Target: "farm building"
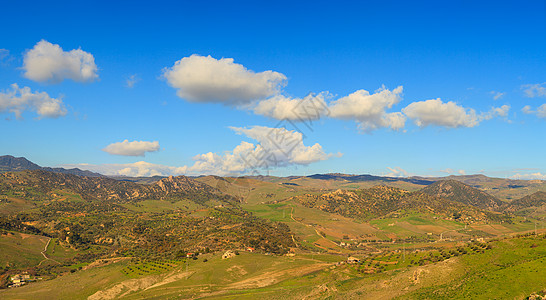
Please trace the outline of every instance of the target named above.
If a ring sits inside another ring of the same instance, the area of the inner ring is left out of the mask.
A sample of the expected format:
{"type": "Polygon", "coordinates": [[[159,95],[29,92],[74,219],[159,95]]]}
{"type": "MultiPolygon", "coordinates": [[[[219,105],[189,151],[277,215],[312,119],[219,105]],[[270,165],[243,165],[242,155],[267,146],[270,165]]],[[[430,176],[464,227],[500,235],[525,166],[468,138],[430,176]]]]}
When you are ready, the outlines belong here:
{"type": "Polygon", "coordinates": [[[355,264],[360,262],[360,259],[353,257],[348,257],[347,260],[347,262],[351,264],[355,264]]]}

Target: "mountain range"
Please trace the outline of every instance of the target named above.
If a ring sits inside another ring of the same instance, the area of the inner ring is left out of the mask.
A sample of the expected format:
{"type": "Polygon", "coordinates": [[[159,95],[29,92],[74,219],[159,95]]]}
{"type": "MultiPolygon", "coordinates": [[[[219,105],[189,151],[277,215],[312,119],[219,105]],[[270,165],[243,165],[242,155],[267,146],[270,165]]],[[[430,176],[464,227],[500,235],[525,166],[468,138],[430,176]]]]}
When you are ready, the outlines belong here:
{"type": "Polygon", "coordinates": [[[30,161],[23,157],[16,157],[9,155],[0,156],[0,173],[5,172],[13,171],[32,170],[41,170],[53,172],[58,173],[68,174],[91,177],[101,177],[104,175],[97,173],[86,170],[82,170],[78,168],[74,168],[70,169],[60,168],[42,167],[30,161]]]}

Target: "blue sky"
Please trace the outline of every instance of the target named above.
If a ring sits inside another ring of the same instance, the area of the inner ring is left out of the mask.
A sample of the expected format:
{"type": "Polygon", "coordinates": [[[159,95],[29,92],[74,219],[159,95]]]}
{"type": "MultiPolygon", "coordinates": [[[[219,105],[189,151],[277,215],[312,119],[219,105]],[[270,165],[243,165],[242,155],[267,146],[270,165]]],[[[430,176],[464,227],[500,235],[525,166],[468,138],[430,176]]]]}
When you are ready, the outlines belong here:
{"type": "Polygon", "coordinates": [[[3,4],[0,35],[0,153],[26,157],[43,166],[75,166],[111,174],[142,175],[167,174],[249,174],[261,164],[277,175],[337,172],[403,176],[483,173],[490,176],[546,179],[545,139],[546,119],[546,9],[544,1],[455,1],[449,4],[436,1],[288,2],[214,2],[200,3],[175,1],[75,3],[71,1],[51,3],[10,1],[3,4]],[[300,102],[324,108],[309,126],[296,121],[300,102]],[[272,144],[271,132],[294,142],[296,146],[272,144]],[[275,157],[266,163],[263,157],[275,157]]]}

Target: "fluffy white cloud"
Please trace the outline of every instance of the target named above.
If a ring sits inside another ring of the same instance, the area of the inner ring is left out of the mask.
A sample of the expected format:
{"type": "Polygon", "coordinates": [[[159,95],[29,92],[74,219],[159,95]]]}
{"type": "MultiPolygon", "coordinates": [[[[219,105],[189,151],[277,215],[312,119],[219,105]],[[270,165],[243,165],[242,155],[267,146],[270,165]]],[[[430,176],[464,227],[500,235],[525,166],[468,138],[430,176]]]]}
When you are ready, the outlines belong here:
{"type": "Polygon", "coordinates": [[[142,161],[126,164],[103,164],[99,165],[87,164],[72,164],[62,165],[62,167],[69,168],[78,168],[83,170],[87,170],[105,175],[112,175],[136,177],[163,176],[187,174],[187,167],[176,167],[154,164],[142,161]]]}
{"type": "Polygon", "coordinates": [[[194,54],[189,57],[185,57],[178,61],[170,68],[165,69],[163,75],[167,80],[171,87],[178,89],[177,95],[182,98],[192,102],[211,102],[222,103],[228,105],[242,105],[277,94],[284,85],[286,80],[286,76],[280,73],[272,71],[267,71],[256,73],[246,68],[240,64],[236,64],[232,58],[223,58],[218,60],[209,56],[202,56],[194,54]]]}
{"type": "Polygon", "coordinates": [[[59,45],[51,43],[42,39],[30,50],[25,53],[23,69],[25,70],[24,76],[29,79],[40,82],[46,82],[57,83],[66,79],[70,79],[79,82],[88,82],[93,81],[98,78],[97,69],[93,55],[80,49],[76,49],[69,51],[64,51],[59,45]]]}
{"type": "Polygon", "coordinates": [[[445,173],[449,174],[453,174],[466,175],[466,174],[465,170],[456,170],[449,168],[445,168],[447,169],[441,170],[439,171],[445,173]]]}
{"type": "Polygon", "coordinates": [[[335,118],[349,120],[356,120],[359,124],[360,129],[366,132],[383,127],[389,127],[394,130],[402,129],[405,124],[405,116],[399,112],[387,113],[386,110],[391,108],[400,101],[403,88],[404,87],[400,86],[391,91],[383,87],[372,94],[365,90],[359,90],[345,97],[339,99],[331,103],[329,107],[330,113],[330,117],[335,118]]]}
{"type": "Polygon", "coordinates": [[[259,150],[274,155],[276,160],[280,165],[291,164],[300,164],[305,165],[310,163],[328,159],[331,156],[324,153],[321,145],[317,143],[312,146],[305,146],[303,143],[303,134],[297,131],[291,131],[284,128],[274,128],[259,126],[255,126],[251,128],[243,128],[231,127],[236,133],[245,135],[255,140],[259,143],[259,150]]]}
{"type": "Polygon", "coordinates": [[[480,120],[489,120],[496,117],[507,117],[510,109],[510,105],[504,105],[500,107],[494,107],[488,112],[482,113],[480,116],[480,120]]]}
{"type": "Polygon", "coordinates": [[[518,173],[510,177],[510,179],[529,180],[546,180],[546,174],[543,174],[539,172],[535,173],[530,173],[522,174],[518,173]]]}
{"type": "Polygon", "coordinates": [[[500,107],[492,107],[490,111],[482,113],[478,115],[474,109],[465,108],[451,101],[444,103],[440,98],[430,100],[414,102],[409,105],[402,110],[410,119],[414,120],[415,124],[420,127],[425,127],[430,125],[441,126],[452,128],[465,127],[473,127],[479,125],[480,122],[484,120],[489,120],[496,117],[507,117],[510,107],[509,105],[504,105],[500,107]]]}
{"type": "Polygon", "coordinates": [[[102,150],[110,154],[116,155],[129,156],[144,156],[146,152],[154,152],[159,150],[160,148],[158,141],[149,142],[147,141],[135,141],[129,142],[127,139],[122,142],[113,143],[107,146],[102,150]]]}
{"type": "Polygon", "coordinates": [[[0,112],[4,112],[8,111],[14,113],[17,119],[22,118],[22,113],[26,110],[34,111],[38,114],[39,118],[55,118],[66,115],[67,111],[63,103],[61,98],[52,98],[45,92],[35,92],[33,93],[29,87],[18,88],[20,87],[16,84],[12,84],[10,89],[0,93],[0,112]]]}
{"type": "Polygon", "coordinates": [[[534,113],[534,112],[531,107],[530,105],[527,105],[522,108],[522,112],[526,114],[530,114],[534,113]]]}
{"type": "Polygon", "coordinates": [[[440,98],[429,100],[416,102],[412,103],[403,109],[402,110],[410,119],[414,120],[415,124],[420,127],[425,127],[430,125],[443,126],[452,128],[463,127],[473,127],[479,124],[479,118],[474,109],[467,109],[458,105],[454,102],[450,101],[445,104],[440,98]]]}
{"type": "Polygon", "coordinates": [[[257,103],[252,109],[257,114],[273,118],[279,120],[308,121],[321,119],[319,118],[329,115],[329,111],[325,99],[330,95],[326,92],[315,94],[310,94],[302,99],[300,98],[292,98],[281,95],[277,95],[257,103]]]}
{"type": "Polygon", "coordinates": [[[533,98],[536,97],[546,97],[546,83],[542,83],[540,84],[530,84],[522,85],[521,87],[527,97],[533,98]]]}
{"type": "Polygon", "coordinates": [[[249,143],[244,141],[233,150],[223,153],[222,155],[210,152],[205,154],[198,155],[193,158],[195,162],[193,166],[188,167],[188,171],[197,174],[205,174],[234,175],[246,173],[260,173],[267,169],[282,167],[293,165],[307,165],[316,162],[328,159],[334,155],[325,153],[321,145],[317,143],[312,146],[305,146],[303,143],[303,137],[301,133],[296,131],[290,131],[283,128],[272,128],[259,126],[255,126],[251,128],[243,128],[231,127],[235,132],[246,136],[257,141],[257,144],[249,143]]]}
{"type": "Polygon", "coordinates": [[[400,167],[396,167],[392,168],[391,167],[387,167],[387,169],[391,172],[384,176],[393,177],[407,177],[411,175],[406,171],[400,167]]]}
{"type": "MultiPolygon", "coordinates": [[[[302,133],[281,128],[273,128],[258,126],[250,128],[243,128],[231,127],[235,132],[246,136],[259,142],[255,144],[243,141],[231,151],[227,151],[221,154],[211,152],[194,156],[194,164],[190,166],[175,167],[153,164],[142,161],[130,164],[113,164],[95,165],[87,164],[65,165],[64,167],[75,167],[107,175],[143,176],[192,174],[193,175],[228,175],[235,176],[243,174],[261,174],[266,170],[281,167],[297,165],[306,165],[328,159],[334,156],[341,156],[341,154],[326,154],[323,150],[321,145],[317,143],[312,146],[304,146],[302,133]]],[[[120,144],[130,144],[127,140],[120,144]]]]}
{"type": "Polygon", "coordinates": [[[539,117],[542,118],[546,118],[546,103],[538,107],[536,111],[535,111],[530,107],[532,106],[527,105],[522,108],[522,112],[526,113],[527,114],[534,114],[539,117]]]}

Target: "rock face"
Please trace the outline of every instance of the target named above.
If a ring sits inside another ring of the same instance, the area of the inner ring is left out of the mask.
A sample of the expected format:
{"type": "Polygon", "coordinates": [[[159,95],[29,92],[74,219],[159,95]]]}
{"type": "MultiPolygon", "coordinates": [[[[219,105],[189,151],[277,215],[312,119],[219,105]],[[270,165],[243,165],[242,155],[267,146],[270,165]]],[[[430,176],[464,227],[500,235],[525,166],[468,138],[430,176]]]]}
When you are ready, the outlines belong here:
{"type": "Polygon", "coordinates": [[[453,201],[487,210],[495,211],[499,211],[503,205],[502,201],[482,191],[455,180],[440,180],[422,189],[421,192],[453,201]]]}

